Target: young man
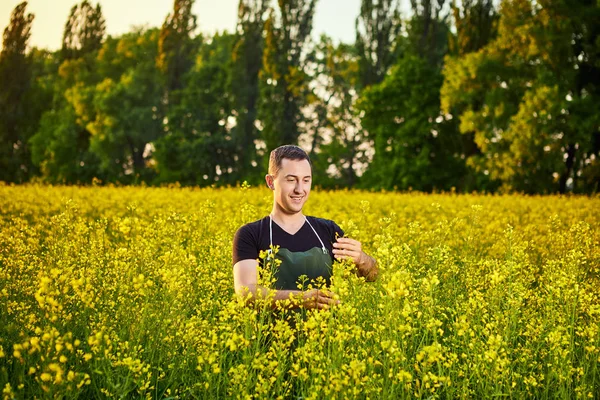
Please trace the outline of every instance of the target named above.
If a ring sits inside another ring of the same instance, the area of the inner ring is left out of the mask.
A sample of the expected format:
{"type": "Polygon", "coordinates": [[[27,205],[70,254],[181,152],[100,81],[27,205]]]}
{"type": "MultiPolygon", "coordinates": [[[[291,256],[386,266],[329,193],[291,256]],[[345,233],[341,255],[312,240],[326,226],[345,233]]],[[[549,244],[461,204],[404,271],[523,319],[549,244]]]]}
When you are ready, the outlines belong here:
{"type": "Polygon", "coordinates": [[[358,274],[370,281],[376,280],[378,272],[375,260],[362,251],[361,243],[355,240],[343,237],[343,231],[333,221],[304,215],[302,209],[309,196],[312,182],[312,170],[309,157],[301,148],[291,145],[286,145],[277,148],[271,152],[268,173],[265,178],[267,185],[273,192],[273,207],[270,215],[260,220],[242,226],[235,234],[233,245],[233,271],[235,291],[239,296],[246,296],[251,293],[250,299],[256,299],[259,292],[264,299],[268,289],[258,285],[257,272],[259,251],[270,249],[271,245],[280,247],[275,257],[281,261],[275,274],[273,305],[280,301],[290,299],[290,295],[299,300],[295,307],[326,309],[338,303],[331,291],[323,289],[315,289],[304,291],[298,290],[298,283],[304,279],[312,281],[322,276],[328,284],[331,277],[333,259],[350,259],[354,262],[358,274]]]}

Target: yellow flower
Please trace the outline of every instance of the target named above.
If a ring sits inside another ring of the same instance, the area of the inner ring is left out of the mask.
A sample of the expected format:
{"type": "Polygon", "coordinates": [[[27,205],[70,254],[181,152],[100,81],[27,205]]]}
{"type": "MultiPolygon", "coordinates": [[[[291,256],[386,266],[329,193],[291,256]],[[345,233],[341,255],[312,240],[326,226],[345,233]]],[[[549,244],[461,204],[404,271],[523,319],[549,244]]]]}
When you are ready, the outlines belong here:
{"type": "Polygon", "coordinates": [[[6,399],[14,399],[15,397],[15,393],[14,393],[10,384],[11,383],[6,383],[5,387],[3,389],[3,398],[6,399]]]}

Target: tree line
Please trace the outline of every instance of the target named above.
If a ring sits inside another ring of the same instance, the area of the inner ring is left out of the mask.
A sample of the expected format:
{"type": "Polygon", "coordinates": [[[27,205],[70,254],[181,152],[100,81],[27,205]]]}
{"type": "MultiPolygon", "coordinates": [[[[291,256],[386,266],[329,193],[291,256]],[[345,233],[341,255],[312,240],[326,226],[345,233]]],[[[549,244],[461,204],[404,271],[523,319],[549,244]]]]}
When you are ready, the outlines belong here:
{"type": "Polygon", "coordinates": [[[317,39],[311,37],[316,0],[239,0],[236,31],[199,34],[196,16],[192,12],[193,0],[177,0],[161,27],[136,27],[117,37],[107,35],[101,7],[86,1],[74,5],[65,24],[61,50],[31,49],[28,43],[34,18],[24,1],[13,10],[0,53],[0,182],[96,183],[209,185],[262,184],[269,151],[281,144],[298,144],[310,152],[316,183],[324,187],[353,187],[388,190],[521,192],[530,193],[597,193],[600,189],[600,4],[595,0],[447,0],[410,0],[410,14],[402,15],[399,0],[363,0],[355,22],[355,43],[338,43],[324,35],[317,39]]]}

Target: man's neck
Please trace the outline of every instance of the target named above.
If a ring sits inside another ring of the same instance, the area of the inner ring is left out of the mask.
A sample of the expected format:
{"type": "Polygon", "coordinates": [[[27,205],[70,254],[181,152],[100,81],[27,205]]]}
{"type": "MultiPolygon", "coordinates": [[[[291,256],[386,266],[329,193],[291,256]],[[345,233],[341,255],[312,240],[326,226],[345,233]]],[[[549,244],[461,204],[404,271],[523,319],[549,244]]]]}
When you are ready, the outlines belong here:
{"type": "Polygon", "coordinates": [[[293,214],[286,213],[274,206],[272,210],[270,215],[274,222],[275,222],[282,227],[288,227],[292,228],[304,223],[305,217],[301,211],[293,214]]]}

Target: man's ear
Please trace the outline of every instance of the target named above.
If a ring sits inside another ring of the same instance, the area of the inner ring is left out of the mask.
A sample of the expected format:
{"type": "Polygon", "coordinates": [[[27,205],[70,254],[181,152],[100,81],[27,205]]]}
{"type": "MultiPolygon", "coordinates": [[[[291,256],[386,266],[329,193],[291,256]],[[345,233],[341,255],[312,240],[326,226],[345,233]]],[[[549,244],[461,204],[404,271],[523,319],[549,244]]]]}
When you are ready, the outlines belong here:
{"type": "Polygon", "coordinates": [[[265,177],[267,185],[271,190],[274,190],[274,180],[272,176],[267,174],[265,177]]]}

